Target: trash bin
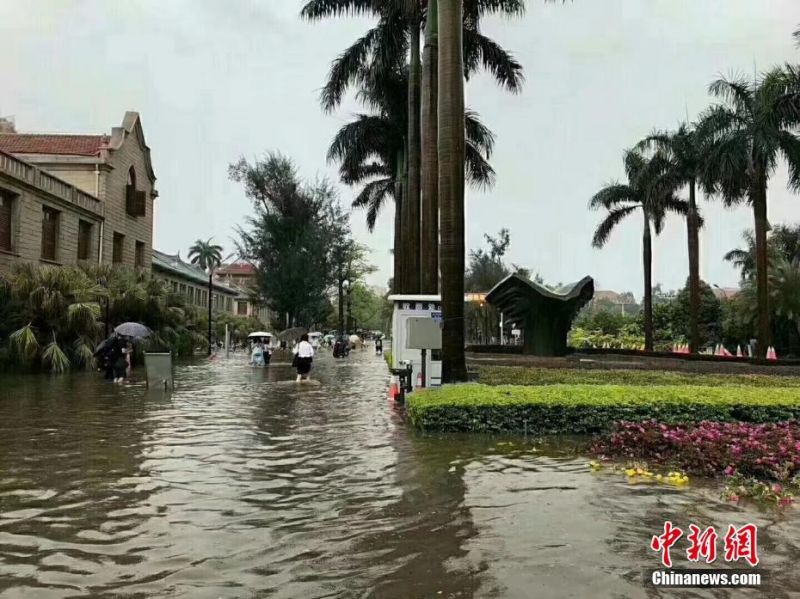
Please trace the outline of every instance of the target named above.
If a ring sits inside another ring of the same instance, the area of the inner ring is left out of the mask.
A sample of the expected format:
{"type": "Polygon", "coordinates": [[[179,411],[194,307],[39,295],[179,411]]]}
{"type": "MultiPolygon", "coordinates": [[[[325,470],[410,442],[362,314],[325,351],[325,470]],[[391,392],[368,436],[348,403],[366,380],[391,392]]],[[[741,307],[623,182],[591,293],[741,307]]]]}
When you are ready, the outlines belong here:
{"type": "Polygon", "coordinates": [[[147,385],[150,388],[162,388],[166,390],[174,388],[173,374],[172,353],[144,353],[147,385]]]}

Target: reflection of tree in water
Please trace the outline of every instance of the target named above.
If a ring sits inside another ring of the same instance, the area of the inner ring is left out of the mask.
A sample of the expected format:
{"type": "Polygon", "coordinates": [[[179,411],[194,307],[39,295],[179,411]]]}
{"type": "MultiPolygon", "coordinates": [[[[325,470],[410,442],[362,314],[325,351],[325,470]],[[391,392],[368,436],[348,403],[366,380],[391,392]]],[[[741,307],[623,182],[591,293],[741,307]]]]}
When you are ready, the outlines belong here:
{"type": "Polygon", "coordinates": [[[396,427],[392,439],[397,458],[394,483],[403,490],[400,499],[375,514],[375,532],[362,536],[353,549],[353,554],[369,556],[365,569],[369,576],[370,597],[472,597],[481,584],[479,574],[487,568],[483,563],[477,566],[467,559],[467,541],[478,533],[469,509],[465,504],[466,490],[463,465],[469,460],[465,454],[470,449],[458,440],[417,437],[406,428],[396,427]]]}
{"type": "MultiPolygon", "coordinates": [[[[151,495],[154,485],[143,484],[144,440],[155,427],[146,415],[144,389],[113,386],[96,373],[58,377],[36,376],[6,377],[0,383],[0,510],[6,514],[0,529],[28,544],[33,539],[46,539],[33,550],[30,546],[16,547],[7,543],[0,546],[4,564],[0,569],[0,591],[15,585],[13,574],[31,569],[22,565],[43,567],[42,562],[57,553],[87,563],[87,554],[97,548],[84,545],[95,541],[103,545],[120,542],[152,515],[143,508],[151,495]]],[[[115,555],[109,550],[98,561],[126,566],[144,560],[144,554],[115,555]]]]}

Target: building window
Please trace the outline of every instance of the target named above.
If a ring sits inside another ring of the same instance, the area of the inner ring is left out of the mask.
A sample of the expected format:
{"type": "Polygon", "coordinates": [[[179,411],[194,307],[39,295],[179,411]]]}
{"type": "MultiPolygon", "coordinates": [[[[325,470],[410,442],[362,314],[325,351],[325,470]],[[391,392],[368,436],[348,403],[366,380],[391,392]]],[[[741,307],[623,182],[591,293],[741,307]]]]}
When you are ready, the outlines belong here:
{"type": "Polygon", "coordinates": [[[183,296],[185,297],[187,292],[187,288],[185,284],[181,283],[180,285],[179,283],[179,293],[183,296]]]}
{"type": "Polygon", "coordinates": [[[136,190],[136,174],[133,166],[131,166],[128,172],[128,176],[126,188],[126,211],[129,216],[138,217],[142,217],[146,215],[146,192],[136,190]]]}
{"type": "Polygon", "coordinates": [[[8,251],[12,251],[12,240],[13,196],[0,190],[0,250],[8,251]]]}
{"type": "Polygon", "coordinates": [[[135,268],[143,268],[145,265],[145,243],[140,241],[136,241],[135,246],[135,268]]]}
{"type": "Polygon", "coordinates": [[[85,261],[91,258],[92,235],[93,225],[86,221],[79,219],[77,260],[81,261],[85,261]]]}
{"type": "Polygon", "coordinates": [[[114,232],[113,237],[112,256],[112,260],[113,264],[120,264],[123,262],[124,246],[124,240],[125,236],[120,233],[114,232]]]}
{"type": "Polygon", "coordinates": [[[41,257],[43,260],[56,261],[57,257],[57,245],[59,229],[59,212],[47,207],[43,207],[42,233],[41,257]]]}
{"type": "Polygon", "coordinates": [[[237,301],[237,315],[244,316],[248,315],[247,314],[247,301],[237,301]]]}

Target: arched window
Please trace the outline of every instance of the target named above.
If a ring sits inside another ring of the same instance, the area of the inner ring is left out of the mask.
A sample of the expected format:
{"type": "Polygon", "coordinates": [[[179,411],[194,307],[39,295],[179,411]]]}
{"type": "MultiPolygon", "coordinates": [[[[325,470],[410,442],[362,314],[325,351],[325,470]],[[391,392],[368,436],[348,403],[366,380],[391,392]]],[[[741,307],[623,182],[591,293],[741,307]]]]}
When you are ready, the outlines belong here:
{"type": "Polygon", "coordinates": [[[129,167],[126,189],[126,208],[128,215],[136,217],[145,216],[146,208],[146,194],[142,191],[137,191],[136,186],[136,175],[134,167],[129,167]]]}

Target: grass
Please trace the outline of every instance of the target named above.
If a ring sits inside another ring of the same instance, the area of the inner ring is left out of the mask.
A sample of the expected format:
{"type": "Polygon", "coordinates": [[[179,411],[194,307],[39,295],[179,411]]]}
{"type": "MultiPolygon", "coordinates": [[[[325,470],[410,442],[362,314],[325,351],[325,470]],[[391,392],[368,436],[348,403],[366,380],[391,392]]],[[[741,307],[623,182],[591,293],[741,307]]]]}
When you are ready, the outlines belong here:
{"type": "Polygon", "coordinates": [[[625,385],[580,384],[556,384],[532,386],[494,386],[479,384],[465,384],[419,391],[407,398],[408,415],[412,423],[423,430],[438,431],[505,432],[526,432],[534,434],[571,433],[579,434],[599,432],[608,429],[614,422],[655,420],[673,424],[706,421],[774,422],[800,418],[800,388],[774,387],[768,390],[751,386],[625,385]]]}
{"type": "Polygon", "coordinates": [[[478,381],[483,384],[492,385],[522,385],[533,386],[570,384],[587,385],[678,386],[682,385],[710,387],[726,386],[765,387],[800,387],[800,377],[769,375],[725,374],[695,374],[680,372],[633,370],[610,370],[564,369],[495,366],[478,368],[478,381]]]}

